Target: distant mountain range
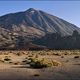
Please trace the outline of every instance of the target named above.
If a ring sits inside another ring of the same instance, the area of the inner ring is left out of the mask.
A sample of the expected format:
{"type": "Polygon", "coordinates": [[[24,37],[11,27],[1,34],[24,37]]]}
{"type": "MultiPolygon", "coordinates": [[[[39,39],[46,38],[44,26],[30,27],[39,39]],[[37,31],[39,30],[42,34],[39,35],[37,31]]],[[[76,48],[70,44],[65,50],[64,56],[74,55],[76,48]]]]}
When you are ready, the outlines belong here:
{"type": "Polygon", "coordinates": [[[73,49],[80,48],[80,46],[76,47],[74,47],[74,42],[76,46],[77,44],[78,46],[78,44],[80,40],[79,41],[80,28],[77,27],[77,26],[66,21],[53,15],[52,15],[40,10],[36,10],[32,8],[29,9],[23,12],[12,13],[2,16],[0,16],[0,49],[43,49],[47,48],[56,49],[73,49]],[[75,41],[75,39],[73,39],[77,36],[72,35],[74,34],[77,34],[78,38],[78,43],[76,43],[77,39],[77,37],[75,41]],[[67,47],[64,46],[68,45],[67,46],[67,47]]]}

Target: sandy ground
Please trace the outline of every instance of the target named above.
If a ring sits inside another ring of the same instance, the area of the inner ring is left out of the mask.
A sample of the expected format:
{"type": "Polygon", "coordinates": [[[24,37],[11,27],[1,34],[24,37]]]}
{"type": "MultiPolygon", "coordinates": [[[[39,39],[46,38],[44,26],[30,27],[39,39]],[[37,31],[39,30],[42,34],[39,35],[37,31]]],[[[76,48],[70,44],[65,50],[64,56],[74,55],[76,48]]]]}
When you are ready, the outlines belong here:
{"type": "MultiPolygon", "coordinates": [[[[1,53],[0,56],[0,60],[2,60],[6,57],[5,56],[9,57],[12,61],[13,63],[4,62],[0,62],[0,80],[80,80],[80,57],[78,58],[74,58],[74,56],[78,56],[76,55],[80,56],[79,54],[75,54],[67,55],[61,54],[60,56],[56,55],[50,55],[52,54],[44,55],[39,55],[40,59],[41,57],[48,58],[60,61],[62,64],[63,65],[51,67],[50,68],[36,69],[29,68],[28,65],[19,65],[21,64],[17,65],[12,64],[15,62],[17,61],[20,62],[23,60],[24,60],[25,57],[28,57],[32,54],[30,53],[35,53],[33,52],[20,52],[20,54],[22,55],[18,56],[14,53],[19,53],[17,52],[12,52],[6,51],[6,52],[4,51],[2,52],[0,52],[1,53]],[[38,74],[38,76],[34,76],[37,74],[38,74]],[[63,55],[63,59],[62,57],[63,55]]],[[[56,54],[56,51],[55,52],[56,54]]]]}

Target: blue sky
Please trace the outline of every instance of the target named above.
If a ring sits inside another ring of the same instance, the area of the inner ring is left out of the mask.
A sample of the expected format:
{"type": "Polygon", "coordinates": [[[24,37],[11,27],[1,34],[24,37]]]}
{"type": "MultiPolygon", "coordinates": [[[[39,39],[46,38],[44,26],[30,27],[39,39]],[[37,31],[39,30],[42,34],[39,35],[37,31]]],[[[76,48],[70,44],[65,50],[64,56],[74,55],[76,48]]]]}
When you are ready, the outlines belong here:
{"type": "Polygon", "coordinates": [[[68,21],[69,22],[70,22],[80,27],[80,1],[0,1],[0,16],[5,14],[19,12],[20,11],[24,11],[28,9],[29,8],[33,8],[42,10],[48,13],[52,14],[61,18],[68,21]]]}

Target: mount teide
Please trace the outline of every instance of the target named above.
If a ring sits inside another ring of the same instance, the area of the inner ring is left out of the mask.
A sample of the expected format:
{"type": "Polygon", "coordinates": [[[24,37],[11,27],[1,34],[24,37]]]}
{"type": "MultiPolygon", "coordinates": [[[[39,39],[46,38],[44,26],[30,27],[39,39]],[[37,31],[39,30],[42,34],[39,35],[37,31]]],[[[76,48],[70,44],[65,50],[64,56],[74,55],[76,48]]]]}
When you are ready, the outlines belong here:
{"type": "MultiPolygon", "coordinates": [[[[73,24],[70,23],[62,19],[55,16],[49,14],[40,10],[36,10],[32,8],[29,9],[23,12],[11,13],[0,17],[0,49],[20,49],[18,48],[24,49],[24,48],[26,49],[30,47],[32,47],[32,49],[35,45],[35,48],[43,48],[50,47],[50,43],[48,47],[48,45],[40,44],[40,42],[39,43],[34,42],[37,40],[38,40],[37,42],[40,40],[41,41],[42,38],[42,37],[46,37],[46,35],[51,34],[51,35],[58,34],[63,37],[72,35],[75,30],[80,33],[80,28],[79,28],[73,24]]],[[[45,41],[42,41],[42,43],[43,42],[45,41]]],[[[42,39],[44,40],[46,39],[42,39]]],[[[45,43],[47,43],[46,41],[45,43]]]]}

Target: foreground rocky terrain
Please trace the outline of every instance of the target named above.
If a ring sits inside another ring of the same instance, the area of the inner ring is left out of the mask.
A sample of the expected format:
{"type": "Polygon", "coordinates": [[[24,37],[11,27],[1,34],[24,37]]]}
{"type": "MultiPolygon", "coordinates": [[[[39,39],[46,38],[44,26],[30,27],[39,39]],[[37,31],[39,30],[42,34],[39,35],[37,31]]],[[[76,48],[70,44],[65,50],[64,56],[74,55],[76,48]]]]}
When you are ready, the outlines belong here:
{"type": "Polygon", "coordinates": [[[54,50],[48,50],[50,51],[46,50],[48,51],[0,51],[0,80],[80,80],[80,51],[78,50],[58,50],[60,51],[54,50]],[[55,60],[61,64],[59,65],[53,66],[45,68],[38,69],[34,68],[36,69],[30,67],[29,64],[25,63],[29,58],[36,58],[40,59],[44,58],[45,60],[49,59],[47,60],[55,60]]]}

